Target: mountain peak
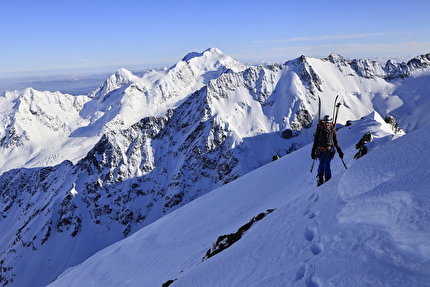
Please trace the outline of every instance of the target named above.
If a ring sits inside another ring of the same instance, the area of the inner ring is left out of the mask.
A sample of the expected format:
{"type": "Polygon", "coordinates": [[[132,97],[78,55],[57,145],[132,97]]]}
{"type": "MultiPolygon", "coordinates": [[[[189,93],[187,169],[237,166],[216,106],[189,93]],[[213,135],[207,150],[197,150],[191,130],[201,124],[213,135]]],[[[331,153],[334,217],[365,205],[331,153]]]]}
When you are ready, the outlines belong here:
{"type": "Polygon", "coordinates": [[[130,79],[130,78],[134,77],[134,74],[130,71],[124,68],[121,68],[117,70],[114,75],[118,78],[126,78],[130,79]]]}
{"type": "Polygon", "coordinates": [[[119,87],[124,85],[132,81],[136,76],[130,71],[124,68],[120,68],[112,75],[106,81],[119,87]]]}
{"type": "Polygon", "coordinates": [[[187,62],[195,58],[203,57],[218,56],[225,56],[225,54],[220,50],[216,48],[211,48],[207,49],[201,53],[197,52],[192,52],[187,54],[182,60],[182,61],[187,62]]]}
{"type": "Polygon", "coordinates": [[[203,83],[207,83],[211,78],[217,78],[221,74],[229,70],[236,72],[242,71],[246,69],[246,65],[240,62],[225,54],[220,50],[216,48],[209,48],[202,52],[194,52],[187,54],[184,58],[171,68],[173,71],[185,69],[186,70],[191,69],[194,76],[199,75],[204,77],[203,83]]]}
{"type": "Polygon", "coordinates": [[[106,79],[104,83],[97,89],[88,95],[92,98],[99,98],[104,96],[110,92],[121,87],[126,84],[132,81],[132,80],[137,77],[131,72],[124,68],[119,68],[116,72],[106,79]]]}
{"type": "Polygon", "coordinates": [[[343,60],[344,58],[340,55],[334,52],[330,53],[328,57],[326,59],[333,63],[339,62],[343,60]]]}

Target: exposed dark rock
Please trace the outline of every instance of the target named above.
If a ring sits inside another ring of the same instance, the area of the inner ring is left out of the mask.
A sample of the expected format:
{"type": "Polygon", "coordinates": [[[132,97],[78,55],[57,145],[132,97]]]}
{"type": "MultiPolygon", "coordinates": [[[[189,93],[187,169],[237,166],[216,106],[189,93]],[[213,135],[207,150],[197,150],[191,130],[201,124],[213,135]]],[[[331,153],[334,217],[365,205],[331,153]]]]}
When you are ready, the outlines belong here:
{"type": "Polygon", "coordinates": [[[262,219],[268,214],[274,211],[276,209],[269,209],[265,212],[261,213],[253,218],[247,223],[239,228],[237,232],[225,235],[219,236],[212,248],[208,250],[202,260],[203,261],[223,251],[228,248],[241,239],[244,233],[249,230],[254,223],[262,219]]]}
{"type": "Polygon", "coordinates": [[[388,115],[384,117],[384,120],[385,122],[391,125],[393,130],[396,134],[403,131],[401,127],[398,124],[398,120],[392,116],[388,115]]]}
{"type": "Polygon", "coordinates": [[[162,287],[168,287],[177,280],[177,278],[173,280],[169,280],[162,284],[162,287]]]}
{"type": "Polygon", "coordinates": [[[289,139],[297,136],[300,134],[296,131],[294,131],[290,129],[287,129],[281,132],[281,137],[285,139],[289,139]]]}
{"type": "Polygon", "coordinates": [[[370,132],[367,132],[359,141],[355,146],[356,149],[358,149],[358,152],[354,155],[354,159],[358,159],[366,154],[368,150],[365,144],[371,141],[372,140],[372,136],[370,132]]]}
{"type": "Polygon", "coordinates": [[[273,161],[277,160],[281,158],[279,155],[275,155],[272,157],[272,161],[273,161]]]}

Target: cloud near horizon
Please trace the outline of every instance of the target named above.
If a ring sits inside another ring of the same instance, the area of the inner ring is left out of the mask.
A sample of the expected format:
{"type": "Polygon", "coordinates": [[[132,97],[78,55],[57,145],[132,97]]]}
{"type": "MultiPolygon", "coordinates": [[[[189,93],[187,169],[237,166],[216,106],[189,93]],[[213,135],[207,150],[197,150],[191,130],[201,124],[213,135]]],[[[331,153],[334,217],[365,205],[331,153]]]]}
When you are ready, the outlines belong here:
{"type": "Polygon", "coordinates": [[[255,43],[282,43],[289,42],[310,41],[323,41],[327,40],[346,39],[353,39],[369,37],[393,35],[395,33],[386,33],[380,32],[382,33],[370,33],[348,34],[327,35],[319,36],[312,36],[298,37],[286,39],[261,40],[257,40],[253,42],[255,43]]]}
{"type": "MultiPolygon", "coordinates": [[[[291,40],[279,41],[277,47],[269,47],[264,45],[264,41],[259,42],[255,41],[254,44],[243,48],[241,52],[233,56],[239,59],[254,59],[258,56],[261,60],[271,61],[277,59],[289,60],[297,57],[301,55],[307,55],[317,57],[324,57],[333,52],[346,57],[357,58],[382,58],[386,59],[393,58],[397,60],[407,61],[414,57],[425,54],[430,53],[430,41],[425,42],[413,41],[404,41],[407,39],[398,39],[403,41],[399,41],[395,43],[390,43],[370,41],[368,43],[348,42],[341,42],[325,43],[317,41],[335,39],[341,39],[341,35],[338,36],[332,35],[317,37],[303,37],[303,39],[314,39],[315,43],[303,41],[303,43],[299,43],[298,37],[295,41],[291,40]],[[299,45],[290,44],[294,42],[299,45]]],[[[353,35],[343,35],[342,38],[352,39],[362,37],[366,35],[372,35],[376,36],[378,34],[355,34],[353,35]]]]}

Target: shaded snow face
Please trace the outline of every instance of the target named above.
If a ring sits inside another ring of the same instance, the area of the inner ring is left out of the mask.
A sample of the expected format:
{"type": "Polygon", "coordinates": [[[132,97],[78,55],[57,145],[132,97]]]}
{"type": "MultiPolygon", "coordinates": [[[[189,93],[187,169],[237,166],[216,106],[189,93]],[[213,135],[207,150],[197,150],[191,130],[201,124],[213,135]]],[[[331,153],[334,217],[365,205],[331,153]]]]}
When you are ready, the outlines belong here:
{"type": "Polygon", "coordinates": [[[261,286],[320,286],[325,285],[348,286],[386,285],[395,286],[425,286],[430,278],[429,269],[429,244],[427,239],[430,234],[428,223],[429,196],[428,189],[430,181],[426,167],[429,160],[429,154],[421,152],[428,145],[430,130],[428,126],[392,141],[385,141],[380,121],[367,117],[339,130],[339,140],[344,149],[346,158],[355,153],[355,144],[363,131],[371,130],[379,146],[357,161],[348,160],[349,167],[346,171],[337,157],[333,161],[333,179],[321,186],[316,188],[314,175],[309,172],[309,162],[302,160],[310,154],[310,145],[246,175],[200,198],[140,230],[133,235],[101,251],[79,266],[69,269],[49,286],[76,286],[95,278],[94,285],[114,286],[126,282],[129,286],[172,284],[179,286],[228,285],[261,286]],[[208,249],[219,250],[218,246],[228,242],[228,236],[240,231],[245,225],[247,229],[232,246],[201,262],[208,249]],[[254,216],[268,208],[277,209],[257,222],[253,222],[254,216]]]}

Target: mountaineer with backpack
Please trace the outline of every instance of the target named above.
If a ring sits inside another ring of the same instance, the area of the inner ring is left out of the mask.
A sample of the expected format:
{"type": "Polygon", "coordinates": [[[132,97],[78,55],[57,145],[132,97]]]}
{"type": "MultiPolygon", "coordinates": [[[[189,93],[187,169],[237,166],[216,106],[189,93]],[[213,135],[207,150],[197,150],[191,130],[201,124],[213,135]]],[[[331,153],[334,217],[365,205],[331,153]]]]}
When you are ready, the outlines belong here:
{"type": "Polygon", "coordinates": [[[332,120],[328,115],[325,115],[323,119],[319,120],[319,124],[318,124],[314,139],[311,156],[313,160],[319,158],[319,164],[317,177],[318,177],[317,185],[319,186],[331,178],[331,171],[330,164],[337,150],[339,157],[343,160],[343,153],[338,143],[335,125],[332,120]]]}

